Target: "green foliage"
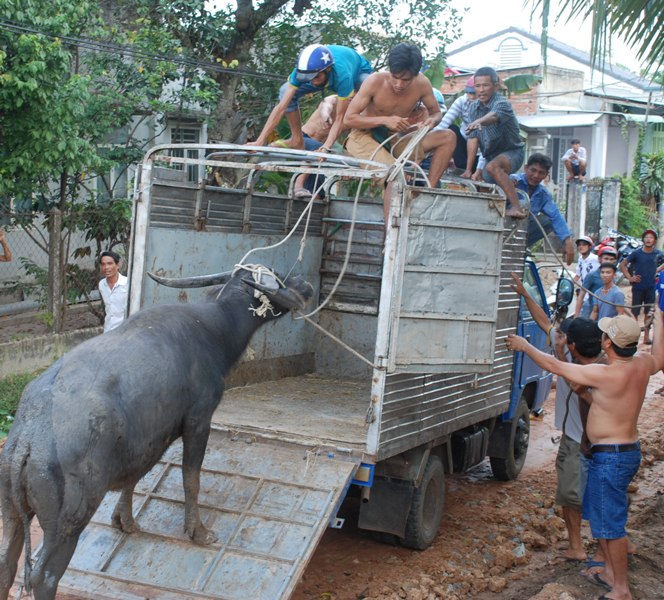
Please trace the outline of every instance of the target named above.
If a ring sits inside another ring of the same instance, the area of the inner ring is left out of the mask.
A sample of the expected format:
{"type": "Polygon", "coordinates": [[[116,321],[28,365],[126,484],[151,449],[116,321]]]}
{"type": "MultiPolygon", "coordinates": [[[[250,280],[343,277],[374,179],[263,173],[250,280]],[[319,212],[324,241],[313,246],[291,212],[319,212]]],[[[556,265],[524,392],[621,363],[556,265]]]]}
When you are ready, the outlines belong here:
{"type": "Polygon", "coordinates": [[[504,79],[503,82],[507,90],[508,97],[514,94],[518,95],[529,91],[534,87],[542,82],[542,78],[540,75],[528,74],[518,74],[504,79]]]}
{"type": "Polygon", "coordinates": [[[664,194],[664,151],[655,153],[643,154],[639,176],[639,181],[642,187],[644,193],[648,198],[661,199],[664,194]]]}
{"type": "Polygon", "coordinates": [[[29,374],[13,375],[0,379],[0,438],[7,435],[13,423],[14,416],[18,406],[20,398],[26,385],[40,373],[40,370],[29,374]]]}
{"type": "MultiPolygon", "coordinates": [[[[664,63],[664,38],[661,34],[661,16],[664,12],[664,0],[651,0],[645,4],[642,0],[563,0],[558,6],[559,18],[566,16],[568,20],[578,17],[592,22],[591,46],[591,56],[601,67],[610,50],[611,38],[614,35],[622,39],[627,45],[635,50],[638,58],[644,61],[648,69],[652,68],[657,69],[664,63]]],[[[543,58],[546,59],[548,21],[551,8],[551,0],[532,0],[533,13],[541,8],[543,33],[541,42],[543,58]]]]}
{"type": "Polygon", "coordinates": [[[637,237],[639,237],[644,230],[654,226],[654,216],[641,201],[641,187],[638,180],[628,176],[621,177],[615,176],[621,180],[620,202],[618,218],[618,229],[623,233],[637,237]]]}

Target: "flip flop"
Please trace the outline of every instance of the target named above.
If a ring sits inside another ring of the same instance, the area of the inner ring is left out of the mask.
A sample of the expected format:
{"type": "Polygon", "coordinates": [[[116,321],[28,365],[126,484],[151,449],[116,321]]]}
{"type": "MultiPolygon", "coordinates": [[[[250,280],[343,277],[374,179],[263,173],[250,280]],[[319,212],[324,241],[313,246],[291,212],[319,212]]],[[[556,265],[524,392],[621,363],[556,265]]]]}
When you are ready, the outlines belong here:
{"type": "Polygon", "coordinates": [[[591,558],[587,560],[587,569],[593,568],[594,567],[598,567],[603,568],[605,567],[605,563],[606,562],[602,561],[595,560],[591,558]]]}
{"type": "Polygon", "coordinates": [[[604,587],[611,591],[612,587],[597,573],[589,574],[585,574],[582,570],[581,575],[591,583],[598,586],[604,587]]]}

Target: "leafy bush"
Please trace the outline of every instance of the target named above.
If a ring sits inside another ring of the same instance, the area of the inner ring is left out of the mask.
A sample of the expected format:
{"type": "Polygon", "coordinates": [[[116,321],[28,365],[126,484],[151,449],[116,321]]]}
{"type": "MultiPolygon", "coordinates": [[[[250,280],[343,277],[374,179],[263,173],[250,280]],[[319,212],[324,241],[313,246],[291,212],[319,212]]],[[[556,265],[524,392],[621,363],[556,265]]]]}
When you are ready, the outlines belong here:
{"type": "Polygon", "coordinates": [[[620,202],[618,220],[618,228],[620,232],[637,237],[638,238],[645,229],[653,228],[655,224],[655,216],[641,200],[642,196],[641,186],[638,180],[630,176],[619,177],[621,181],[620,202]]]}
{"type": "Polygon", "coordinates": [[[26,385],[42,371],[37,371],[29,374],[13,375],[0,379],[0,438],[7,435],[13,423],[14,416],[21,396],[26,385]]]}

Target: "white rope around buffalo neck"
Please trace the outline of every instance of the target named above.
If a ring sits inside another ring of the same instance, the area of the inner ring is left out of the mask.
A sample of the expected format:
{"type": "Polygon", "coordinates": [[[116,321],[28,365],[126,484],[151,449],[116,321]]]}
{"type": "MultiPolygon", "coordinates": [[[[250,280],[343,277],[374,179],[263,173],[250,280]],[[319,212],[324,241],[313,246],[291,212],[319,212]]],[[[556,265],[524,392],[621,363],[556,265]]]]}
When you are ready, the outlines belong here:
{"type": "MultiPolygon", "coordinates": [[[[240,264],[236,264],[233,271],[233,277],[240,269],[250,273],[256,283],[261,284],[261,280],[265,274],[271,277],[282,287],[286,287],[279,277],[270,269],[262,265],[256,264],[250,264],[244,265],[240,264]]],[[[275,313],[274,308],[269,299],[260,289],[254,289],[254,296],[262,303],[257,309],[251,306],[247,309],[252,312],[254,316],[266,318],[268,313],[275,317],[280,316],[281,312],[275,313]]]]}

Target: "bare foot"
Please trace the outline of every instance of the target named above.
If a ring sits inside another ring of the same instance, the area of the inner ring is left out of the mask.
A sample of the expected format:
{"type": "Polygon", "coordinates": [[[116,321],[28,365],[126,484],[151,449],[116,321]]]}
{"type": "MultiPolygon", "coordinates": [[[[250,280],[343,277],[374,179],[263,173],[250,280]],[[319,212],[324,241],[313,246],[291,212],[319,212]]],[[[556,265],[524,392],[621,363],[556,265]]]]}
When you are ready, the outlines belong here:
{"type": "Polygon", "coordinates": [[[505,210],[505,217],[509,217],[519,219],[523,219],[527,217],[527,212],[515,207],[511,207],[505,210]]]}
{"type": "Polygon", "coordinates": [[[587,556],[586,552],[581,549],[579,550],[574,550],[570,548],[561,554],[560,557],[566,561],[579,561],[579,562],[587,560],[587,556]]]}
{"type": "Polygon", "coordinates": [[[574,177],[575,176],[571,175],[567,177],[567,181],[569,182],[573,181],[574,177]]]}
{"type": "Polygon", "coordinates": [[[460,176],[462,178],[471,178],[472,174],[473,173],[469,170],[465,170],[460,176]]]}

